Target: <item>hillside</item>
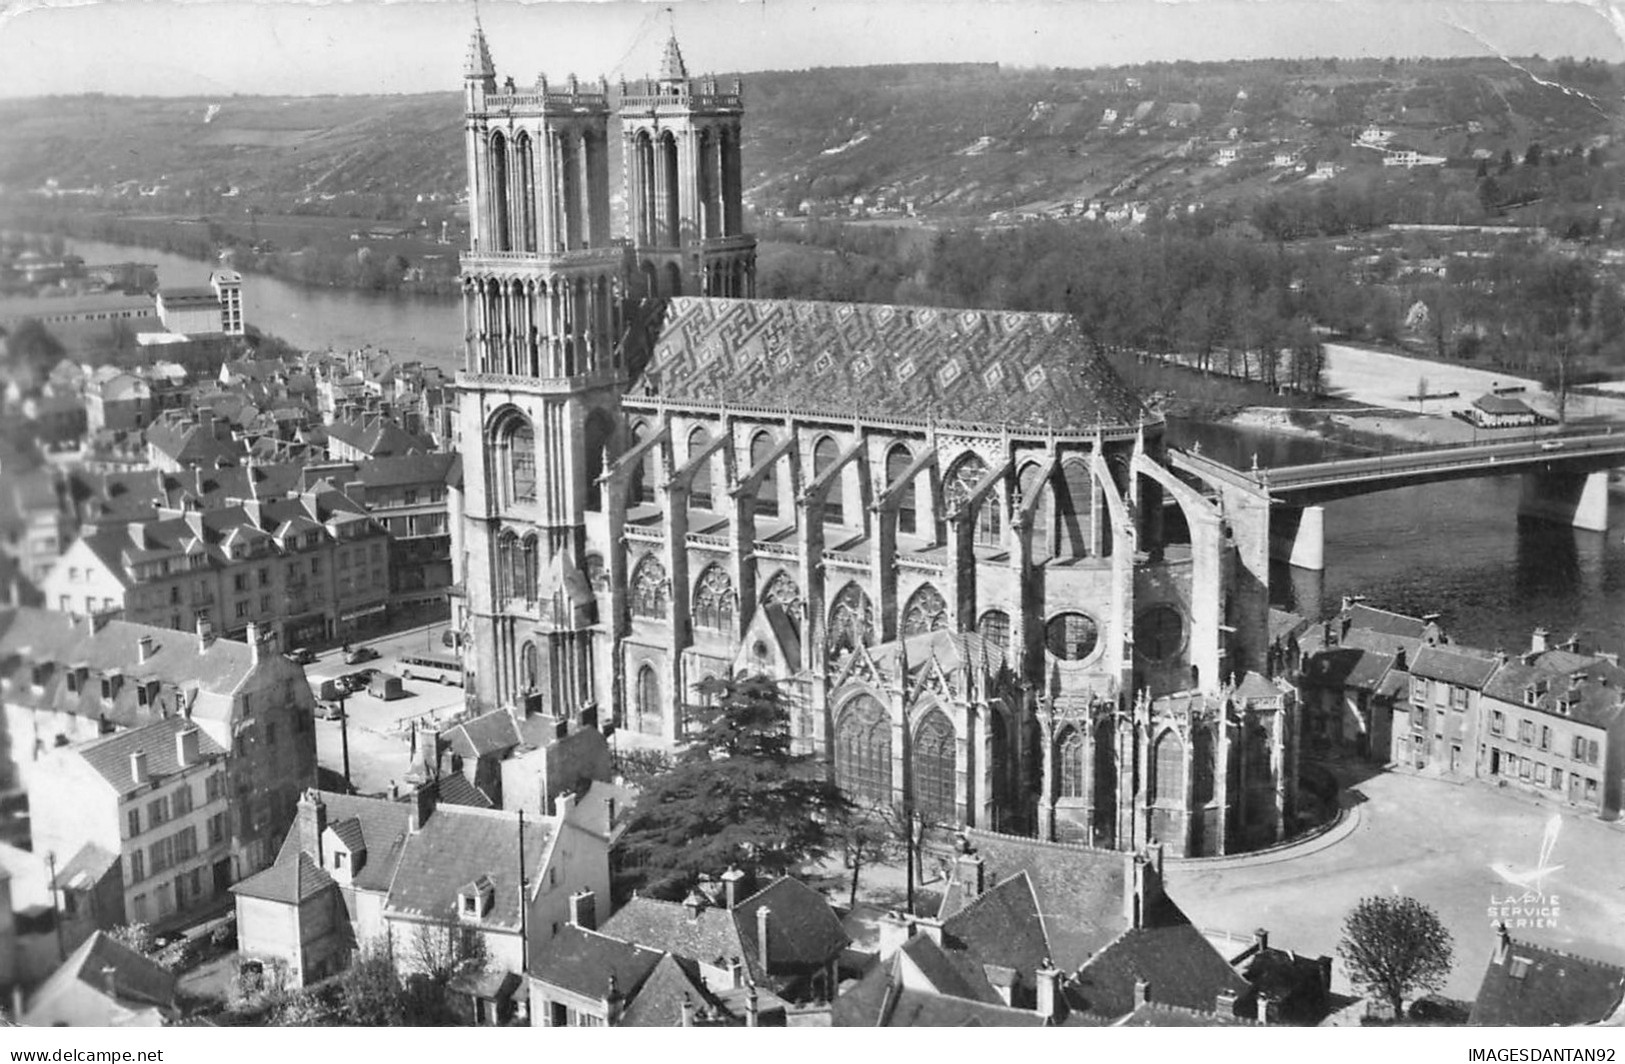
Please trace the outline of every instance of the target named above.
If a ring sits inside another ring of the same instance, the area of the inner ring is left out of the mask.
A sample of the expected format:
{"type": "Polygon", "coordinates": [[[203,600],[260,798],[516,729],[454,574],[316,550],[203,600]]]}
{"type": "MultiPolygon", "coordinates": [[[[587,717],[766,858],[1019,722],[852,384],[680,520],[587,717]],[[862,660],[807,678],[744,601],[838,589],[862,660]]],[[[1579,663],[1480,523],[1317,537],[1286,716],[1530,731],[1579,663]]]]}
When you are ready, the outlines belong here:
{"type": "MultiPolygon", "coordinates": [[[[1475,167],[1539,143],[1549,152],[1606,148],[1620,133],[1622,70],[1599,63],[1524,61],[1483,60],[1182,63],[1100,71],[1012,70],[989,65],[901,66],[747,74],[746,195],[758,218],[811,212],[972,220],[1081,212],[1093,199],[1178,206],[1249,199],[1323,177],[1445,183],[1472,192],[1475,167]],[[1442,158],[1445,166],[1413,174],[1381,163],[1402,149],[1442,158]],[[1385,137],[1380,145],[1359,145],[1361,132],[1378,127],[1385,137]]],[[[288,248],[334,228],[314,219],[325,217],[380,221],[462,242],[455,207],[464,185],[459,96],[451,93],[394,97],[56,98],[0,101],[0,185],[14,220],[21,205],[100,209],[131,217],[206,219],[228,223],[231,233],[288,248]]]]}

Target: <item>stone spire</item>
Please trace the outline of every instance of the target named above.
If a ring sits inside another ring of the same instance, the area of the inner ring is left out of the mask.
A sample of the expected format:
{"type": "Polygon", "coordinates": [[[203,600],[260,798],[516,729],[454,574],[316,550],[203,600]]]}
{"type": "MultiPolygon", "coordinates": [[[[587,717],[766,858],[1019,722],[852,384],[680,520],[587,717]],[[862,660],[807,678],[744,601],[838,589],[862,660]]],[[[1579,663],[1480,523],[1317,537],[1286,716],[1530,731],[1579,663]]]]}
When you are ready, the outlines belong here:
{"type": "Polygon", "coordinates": [[[476,25],[470,41],[465,66],[465,77],[472,78],[495,79],[495,70],[481,24],[476,14],[476,25]]]}
{"type": "Polygon", "coordinates": [[[659,79],[663,82],[685,81],[689,76],[674,32],[668,40],[661,64],[659,75],[659,79]]]}

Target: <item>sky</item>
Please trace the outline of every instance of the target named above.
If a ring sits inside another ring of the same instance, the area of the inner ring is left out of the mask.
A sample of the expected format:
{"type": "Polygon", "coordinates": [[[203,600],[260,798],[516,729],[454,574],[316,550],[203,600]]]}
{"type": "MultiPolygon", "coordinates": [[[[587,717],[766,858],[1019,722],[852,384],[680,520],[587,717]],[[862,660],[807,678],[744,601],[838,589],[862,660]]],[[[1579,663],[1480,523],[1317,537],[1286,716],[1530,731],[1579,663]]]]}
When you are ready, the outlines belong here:
{"type": "MultiPolygon", "coordinates": [[[[1158,60],[1341,56],[1567,55],[1625,61],[1625,0],[585,0],[480,0],[478,8],[500,74],[527,84],[537,76],[638,77],[655,69],[667,34],[674,26],[693,74],[883,63],[991,61],[1013,66],[1090,67],[1158,60]]],[[[455,90],[476,8],[468,0],[0,0],[0,97],[93,92],[150,95],[405,93],[455,90]]]]}

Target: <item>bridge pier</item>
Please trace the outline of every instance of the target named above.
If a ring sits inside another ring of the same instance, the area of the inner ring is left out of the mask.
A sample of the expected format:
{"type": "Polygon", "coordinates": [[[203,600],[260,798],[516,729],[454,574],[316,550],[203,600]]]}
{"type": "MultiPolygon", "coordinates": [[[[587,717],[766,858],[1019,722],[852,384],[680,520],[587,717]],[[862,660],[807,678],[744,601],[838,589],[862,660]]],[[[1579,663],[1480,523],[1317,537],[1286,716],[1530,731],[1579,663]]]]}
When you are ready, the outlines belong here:
{"type": "Polygon", "coordinates": [[[1311,505],[1300,508],[1276,507],[1271,514],[1271,553],[1273,557],[1287,561],[1293,567],[1316,571],[1324,571],[1325,563],[1324,528],[1325,513],[1323,505],[1311,505]]]}
{"type": "Polygon", "coordinates": [[[1607,470],[1591,473],[1533,472],[1523,474],[1519,515],[1567,525],[1587,531],[1604,532],[1608,531],[1608,512],[1607,470]]]}

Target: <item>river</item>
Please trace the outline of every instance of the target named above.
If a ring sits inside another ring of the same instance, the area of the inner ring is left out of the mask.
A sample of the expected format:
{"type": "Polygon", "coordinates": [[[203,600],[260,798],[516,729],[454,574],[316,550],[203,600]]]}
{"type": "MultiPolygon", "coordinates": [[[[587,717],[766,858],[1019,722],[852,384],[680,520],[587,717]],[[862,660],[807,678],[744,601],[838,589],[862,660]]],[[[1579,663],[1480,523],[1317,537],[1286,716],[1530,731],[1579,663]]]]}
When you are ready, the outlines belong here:
{"type": "MultiPolygon", "coordinates": [[[[1326,570],[1319,577],[1281,567],[1272,582],[1279,604],[1313,612],[1315,600],[1332,609],[1343,595],[1363,594],[1374,605],[1415,614],[1438,612],[1448,632],[1459,642],[1513,651],[1525,648],[1535,626],[1546,626],[1559,640],[1575,633],[1607,650],[1625,651],[1625,498],[1615,494],[1610,500],[1610,534],[1589,533],[1517,519],[1520,483],[1516,477],[1465,481],[1402,489],[1330,503],[1326,513],[1326,570]]],[[[453,370],[459,364],[462,340],[461,312],[455,300],[306,287],[255,274],[245,275],[246,320],[305,349],[352,349],[366,344],[453,370]]],[[[1185,447],[1200,439],[1205,453],[1245,468],[1256,454],[1261,465],[1272,466],[1350,453],[1340,445],[1305,437],[1288,437],[1229,426],[1172,422],[1169,442],[1185,447]]],[[[72,249],[91,263],[135,260],[157,263],[162,284],[177,286],[202,284],[210,267],[201,262],[144,249],[73,240],[72,249]]]]}
{"type": "MultiPolygon", "coordinates": [[[[463,339],[461,308],[456,298],[303,286],[258,273],[244,273],[245,321],[300,348],[348,350],[365,346],[386,350],[402,360],[418,360],[450,370],[460,368],[463,339]]],[[[205,284],[211,267],[205,262],[146,248],[73,239],[67,248],[91,264],[132,261],[157,264],[161,286],[188,287],[205,284]]]]}

